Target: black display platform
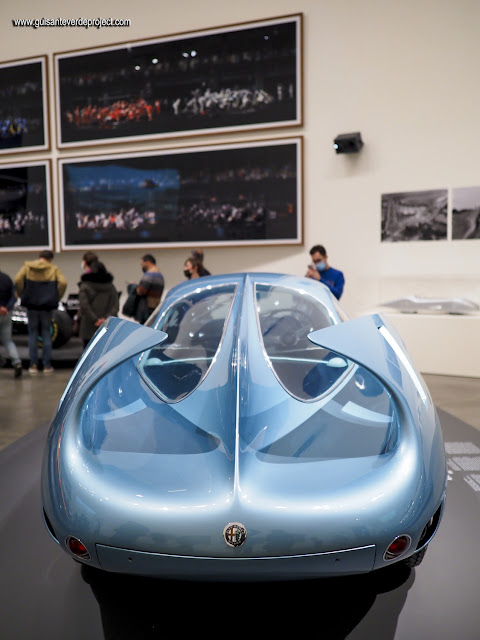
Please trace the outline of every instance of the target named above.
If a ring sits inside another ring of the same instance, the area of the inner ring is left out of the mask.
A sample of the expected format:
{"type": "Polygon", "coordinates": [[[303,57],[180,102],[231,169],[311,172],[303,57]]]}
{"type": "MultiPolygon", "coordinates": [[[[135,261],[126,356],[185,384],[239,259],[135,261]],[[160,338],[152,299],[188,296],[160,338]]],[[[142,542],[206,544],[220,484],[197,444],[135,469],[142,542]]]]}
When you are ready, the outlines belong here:
{"type": "Polygon", "coordinates": [[[477,640],[480,636],[480,557],[476,545],[480,537],[480,432],[443,411],[439,411],[446,444],[450,476],[445,514],[439,531],[420,566],[410,571],[396,572],[386,571],[363,576],[284,583],[239,583],[217,584],[174,582],[86,572],[58,548],[45,531],[41,516],[39,488],[40,466],[47,425],[40,427],[0,453],[0,639],[5,640],[30,640],[34,638],[92,640],[108,638],[135,640],[152,637],[173,638],[201,634],[223,639],[245,633],[281,637],[304,632],[325,639],[411,640],[417,638],[448,640],[477,640]]]}

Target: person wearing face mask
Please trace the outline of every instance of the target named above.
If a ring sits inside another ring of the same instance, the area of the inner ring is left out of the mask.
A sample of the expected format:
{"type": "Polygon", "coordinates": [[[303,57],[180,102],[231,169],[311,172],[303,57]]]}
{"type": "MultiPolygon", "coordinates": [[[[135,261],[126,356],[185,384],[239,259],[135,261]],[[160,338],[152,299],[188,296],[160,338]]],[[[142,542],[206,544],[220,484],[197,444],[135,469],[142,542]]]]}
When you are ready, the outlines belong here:
{"type": "Polygon", "coordinates": [[[202,262],[196,258],[192,257],[188,257],[184,264],[184,275],[187,279],[191,279],[206,276],[210,274],[203,266],[202,262]]]}
{"type": "Polygon", "coordinates": [[[312,264],[307,267],[306,277],[318,280],[328,287],[334,296],[339,300],[343,292],[345,281],[344,275],[341,271],[330,266],[328,262],[328,256],[325,247],[321,245],[316,245],[311,248],[310,253],[312,260],[312,264]]]}
{"type": "Polygon", "coordinates": [[[204,276],[211,275],[211,272],[205,267],[204,262],[204,253],[203,249],[199,248],[192,250],[189,257],[193,258],[199,261],[201,264],[203,268],[203,274],[204,276]]]}

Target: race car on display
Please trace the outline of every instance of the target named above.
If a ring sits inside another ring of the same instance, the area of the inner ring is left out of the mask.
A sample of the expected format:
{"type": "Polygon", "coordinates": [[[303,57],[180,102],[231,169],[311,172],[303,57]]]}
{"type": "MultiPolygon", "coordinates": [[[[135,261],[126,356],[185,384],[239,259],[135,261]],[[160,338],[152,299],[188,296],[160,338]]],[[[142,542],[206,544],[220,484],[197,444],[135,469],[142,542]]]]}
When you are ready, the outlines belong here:
{"type": "Polygon", "coordinates": [[[43,520],[53,540],[75,560],[104,571],[170,578],[226,580],[269,580],[308,578],[365,573],[400,564],[412,567],[420,563],[440,523],[446,496],[446,464],[441,428],[428,391],[395,330],[377,314],[350,320],[325,286],[311,279],[264,273],[245,273],[193,279],[172,289],[146,327],[117,317],[106,321],[91,340],[66,387],[48,434],[42,469],[43,520]]]}

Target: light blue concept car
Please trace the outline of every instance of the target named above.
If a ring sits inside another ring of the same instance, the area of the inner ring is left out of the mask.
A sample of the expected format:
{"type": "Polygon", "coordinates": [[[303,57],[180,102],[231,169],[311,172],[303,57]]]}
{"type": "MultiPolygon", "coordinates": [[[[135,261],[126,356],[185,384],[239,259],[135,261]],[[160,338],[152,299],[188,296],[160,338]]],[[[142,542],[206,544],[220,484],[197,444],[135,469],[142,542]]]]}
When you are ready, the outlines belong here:
{"type": "Polygon", "coordinates": [[[348,320],[326,287],[313,280],[276,274],[250,273],[205,277],[172,288],[148,327],[116,318],[109,319],[95,334],[69,381],[49,431],[42,471],[43,518],[51,537],[69,554],[82,563],[111,572],[185,579],[243,580],[294,579],[370,572],[398,563],[418,565],[440,523],[446,495],[446,465],[441,429],[429,393],[410,360],[396,331],[377,315],[348,320]]]}

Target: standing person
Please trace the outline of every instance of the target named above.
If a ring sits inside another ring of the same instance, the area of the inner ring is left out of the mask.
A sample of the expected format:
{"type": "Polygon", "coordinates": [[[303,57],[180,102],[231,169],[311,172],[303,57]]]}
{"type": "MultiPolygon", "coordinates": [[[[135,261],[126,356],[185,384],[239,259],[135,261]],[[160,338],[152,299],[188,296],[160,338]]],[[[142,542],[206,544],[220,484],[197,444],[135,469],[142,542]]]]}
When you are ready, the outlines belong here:
{"type": "Polygon", "coordinates": [[[54,256],[53,252],[49,250],[42,250],[37,260],[26,261],[15,277],[14,282],[16,290],[22,301],[22,305],[27,308],[29,353],[30,361],[29,373],[35,376],[38,372],[38,336],[42,337],[42,352],[43,372],[47,374],[52,373],[51,358],[52,345],[51,330],[53,310],[57,308],[59,300],[65,292],[67,285],[67,281],[58,267],[52,263],[54,256]]]}
{"type": "Polygon", "coordinates": [[[106,269],[105,265],[101,262],[97,260],[90,265],[90,270],[86,273],[82,275],[79,285],[79,297],[80,313],[79,336],[86,347],[91,338],[108,316],[117,316],[119,307],[119,298],[118,293],[113,283],[113,276],[106,269]]]}
{"type": "Polygon", "coordinates": [[[91,251],[88,251],[84,253],[82,258],[81,267],[84,272],[90,272],[92,264],[97,261],[98,261],[98,256],[95,252],[91,251]]]}
{"type": "Polygon", "coordinates": [[[6,349],[11,359],[14,370],[14,377],[17,378],[22,375],[22,364],[15,344],[12,339],[12,317],[11,312],[14,305],[15,299],[14,285],[12,279],[7,274],[0,271],[0,341],[6,349]]]}
{"type": "MultiPolygon", "coordinates": [[[[88,251],[83,254],[81,264],[81,268],[82,272],[86,273],[90,273],[93,264],[99,260],[98,255],[92,251],[88,251]]],[[[73,321],[73,329],[74,335],[79,335],[80,317],[80,309],[79,307],[74,316],[73,321]]],[[[81,282],[77,285],[80,287],[81,282]]]]}
{"type": "Polygon", "coordinates": [[[191,257],[197,260],[201,263],[203,270],[202,276],[207,276],[211,275],[211,272],[207,269],[205,268],[204,263],[204,253],[203,249],[199,248],[192,250],[190,256],[191,257]]]}
{"type": "Polygon", "coordinates": [[[192,279],[209,275],[209,273],[203,266],[202,262],[195,258],[189,256],[184,264],[184,276],[189,279],[192,279]]]}
{"type": "Polygon", "coordinates": [[[164,278],[157,267],[155,257],[150,254],[145,254],[141,260],[141,266],[143,275],[136,289],[137,294],[140,298],[135,315],[135,319],[144,324],[147,319],[159,304],[164,288],[164,278]]]}
{"type": "Polygon", "coordinates": [[[339,270],[335,269],[329,265],[326,249],[323,245],[316,245],[311,248],[310,253],[313,264],[309,265],[307,269],[306,277],[318,280],[328,287],[334,296],[339,300],[343,292],[345,281],[344,274],[339,270]]]}

